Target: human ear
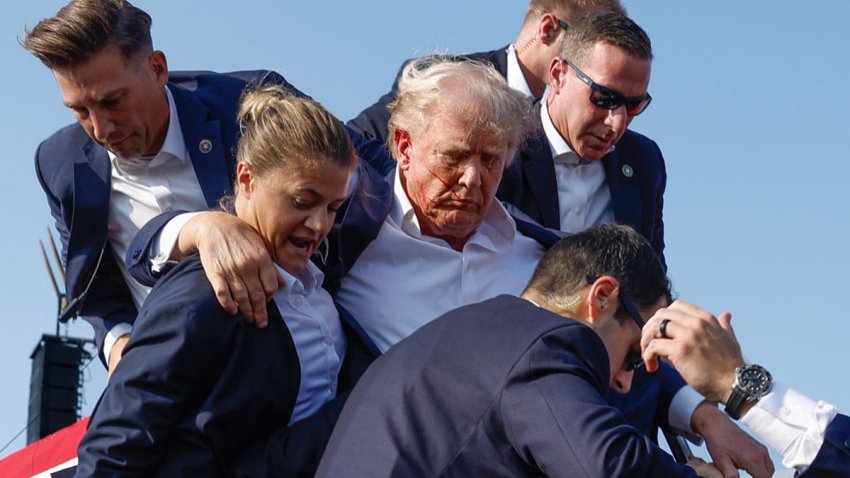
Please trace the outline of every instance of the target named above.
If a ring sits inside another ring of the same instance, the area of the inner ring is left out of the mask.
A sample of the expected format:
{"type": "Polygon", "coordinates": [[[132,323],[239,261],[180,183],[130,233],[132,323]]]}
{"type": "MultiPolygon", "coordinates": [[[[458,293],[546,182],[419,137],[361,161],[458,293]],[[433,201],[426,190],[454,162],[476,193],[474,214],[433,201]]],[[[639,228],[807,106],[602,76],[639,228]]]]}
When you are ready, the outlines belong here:
{"type": "Polygon", "coordinates": [[[162,51],[156,50],[151,53],[148,57],[148,64],[153,74],[156,81],[160,86],[164,86],[168,81],[168,73],[167,60],[164,53],[162,51]]]}
{"type": "Polygon", "coordinates": [[[555,15],[548,13],[541,16],[538,22],[537,35],[541,42],[545,45],[549,45],[555,42],[559,36],[560,30],[555,15]]]}
{"type": "Polygon", "coordinates": [[[240,194],[242,194],[245,199],[249,199],[252,192],[255,176],[252,165],[245,161],[241,161],[237,164],[236,173],[236,183],[240,194]]]}
{"type": "Polygon", "coordinates": [[[612,304],[616,304],[619,292],[619,284],[613,277],[607,276],[601,276],[591,286],[587,302],[588,316],[592,324],[604,317],[613,317],[617,306],[611,307],[612,304]]]}
{"type": "Polygon", "coordinates": [[[406,171],[409,167],[410,156],[412,145],[410,135],[407,131],[400,128],[396,128],[394,134],[395,156],[400,168],[406,171]]]}
{"type": "Polygon", "coordinates": [[[564,88],[564,83],[566,79],[566,70],[568,67],[563,59],[559,55],[552,58],[549,67],[549,84],[553,92],[560,92],[560,90],[564,88]]]}

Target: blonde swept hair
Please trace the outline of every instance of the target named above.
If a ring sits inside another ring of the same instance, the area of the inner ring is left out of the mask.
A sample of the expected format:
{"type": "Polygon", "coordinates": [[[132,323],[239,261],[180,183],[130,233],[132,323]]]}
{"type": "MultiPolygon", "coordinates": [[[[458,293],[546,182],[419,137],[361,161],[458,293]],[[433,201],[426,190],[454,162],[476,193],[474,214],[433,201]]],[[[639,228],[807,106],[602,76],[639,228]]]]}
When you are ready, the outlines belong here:
{"type": "Polygon", "coordinates": [[[505,80],[490,64],[460,57],[432,56],[410,62],[404,68],[398,82],[398,93],[396,99],[388,105],[391,115],[388,125],[388,148],[394,153],[395,133],[398,128],[414,135],[420,133],[425,124],[425,115],[443,115],[464,119],[470,131],[483,131],[507,141],[512,148],[517,147],[533,128],[530,100],[508,86],[505,80]],[[454,93],[450,95],[445,94],[450,90],[454,93]]]}

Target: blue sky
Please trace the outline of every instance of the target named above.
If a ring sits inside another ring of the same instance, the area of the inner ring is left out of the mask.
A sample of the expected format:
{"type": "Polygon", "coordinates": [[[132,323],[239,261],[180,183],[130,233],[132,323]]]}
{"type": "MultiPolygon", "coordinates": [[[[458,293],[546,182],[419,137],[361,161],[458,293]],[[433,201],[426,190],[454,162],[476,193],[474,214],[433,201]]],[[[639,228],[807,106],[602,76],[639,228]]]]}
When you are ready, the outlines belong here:
{"type": "MultiPolygon", "coordinates": [[[[849,2],[820,0],[809,2],[689,2],[625,0],[630,15],[650,33],[655,53],[650,90],[654,99],[649,109],[632,123],[632,128],[656,139],[665,155],[669,177],[665,204],[666,256],[678,295],[716,312],[729,310],[748,359],[766,366],[776,377],[810,395],[850,411],[850,387],[843,353],[850,337],[847,315],[845,274],[850,270],[850,213],[841,192],[850,172],[846,146],[850,101],[849,2]]],[[[160,2],[139,0],[135,3],[154,17],[154,46],[165,51],[171,69],[227,70],[273,68],[340,117],[347,120],[387,90],[401,62],[408,57],[442,51],[460,53],[496,49],[516,38],[527,2],[455,1],[294,2],[269,0],[160,2]]],[[[36,244],[53,224],[33,170],[32,155],[40,140],[71,120],[49,71],[19,47],[16,38],[42,18],[54,14],[65,2],[42,0],[38,2],[5,2],[0,17],[0,50],[6,73],[2,76],[0,126],[7,182],[2,189],[1,223],[8,229],[0,249],[0,282],[2,378],[0,389],[0,447],[25,426],[30,372],[29,356],[42,333],[53,333],[56,304],[36,244]]],[[[88,372],[86,411],[92,407],[105,379],[98,362],[88,372]]],[[[71,336],[90,336],[87,324],[71,326],[71,336]]],[[[21,437],[0,456],[24,446],[21,437]]]]}

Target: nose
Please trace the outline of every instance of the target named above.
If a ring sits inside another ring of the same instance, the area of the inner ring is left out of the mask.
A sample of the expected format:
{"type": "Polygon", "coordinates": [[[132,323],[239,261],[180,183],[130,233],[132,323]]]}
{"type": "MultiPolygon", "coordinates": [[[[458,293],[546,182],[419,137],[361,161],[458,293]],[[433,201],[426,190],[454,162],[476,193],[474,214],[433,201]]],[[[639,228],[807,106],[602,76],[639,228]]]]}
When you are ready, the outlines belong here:
{"type": "Polygon", "coordinates": [[[305,226],[312,231],[316,233],[322,238],[329,230],[332,224],[332,217],[325,207],[317,207],[315,211],[308,216],[305,222],[305,226]]]}
{"type": "Polygon", "coordinates": [[[622,369],[616,373],[612,379],[612,383],[611,388],[618,393],[625,394],[629,392],[631,387],[634,371],[627,371],[622,369]]]}
{"type": "Polygon", "coordinates": [[[458,183],[469,189],[480,187],[481,183],[481,178],[482,168],[481,159],[478,157],[474,157],[469,159],[462,168],[461,176],[458,183]]]}
{"type": "Polygon", "coordinates": [[[115,126],[107,113],[100,111],[90,111],[90,116],[89,118],[91,122],[94,138],[101,143],[106,142],[109,137],[115,130],[115,126]]]}
{"type": "Polygon", "coordinates": [[[627,114],[625,105],[621,105],[612,110],[608,110],[608,113],[605,119],[605,125],[613,131],[617,138],[621,137],[628,125],[631,119],[627,114]]]}

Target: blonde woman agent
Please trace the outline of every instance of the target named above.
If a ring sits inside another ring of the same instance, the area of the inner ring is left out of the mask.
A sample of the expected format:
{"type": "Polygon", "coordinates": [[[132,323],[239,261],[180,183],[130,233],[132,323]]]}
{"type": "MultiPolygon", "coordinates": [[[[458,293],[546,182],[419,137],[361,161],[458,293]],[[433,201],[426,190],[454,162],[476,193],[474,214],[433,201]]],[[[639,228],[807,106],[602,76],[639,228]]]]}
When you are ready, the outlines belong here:
{"type": "MultiPolygon", "coordinates": [[[[289,96],[279,87],[269,86],[245,94],[239,113],[242,134],[237,153],[235,197],[222,199],[222,207],[248,223],[264,240],[285,283],[268,304],[269,326],[263,329],[234,318],[220,306],[196,255],[182,261],[157,284],[140,312],[124,355],[94,412],[89,429],[79,447],[77,476],[213,476],[226,474],[237,456],[255,443],[264,441],[274,430],[294,430],[306,432],[307,438],[292,441],[298,445],[290,458],[293,466],[310,465],[322,451],[334,419],[324,419],[325,409],[339,407],[337,398],[348,342],[345,328],[330,296],[321,286],[324,277],[309,258],[320,248],[347,193],[349,179],[357,160],[344,126],[313,100],[289,96]]],[[[366,368],[346,363],[352,370],[366,368]]]]}

